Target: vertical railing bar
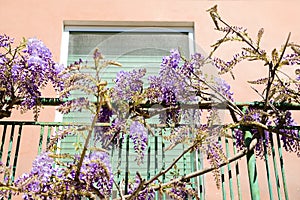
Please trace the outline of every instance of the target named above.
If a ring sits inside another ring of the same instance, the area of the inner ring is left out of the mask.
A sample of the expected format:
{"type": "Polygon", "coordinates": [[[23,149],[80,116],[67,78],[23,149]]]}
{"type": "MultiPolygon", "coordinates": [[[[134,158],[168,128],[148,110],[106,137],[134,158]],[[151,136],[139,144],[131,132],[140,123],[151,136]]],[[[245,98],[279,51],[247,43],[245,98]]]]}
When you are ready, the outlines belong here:
{"type": "MultiPolygon", "coordinates": [[[[184,154],[182,160],[183,158],[183,172],[185,176],[187,173],[187,167],[185,166],[187,166],[186,162],[187,158],[186,159],[186,154],[184,154]]],[[[182,151],[184,151],[185,147],[184,143],[183,145],[182,143],[182,151]]]]}
{"type": "Polygon", "coordinates": [[[151,175],[150,171],[151,167],[150,169],[151,165],[151,137],[149,137],[147,147],[147,180],[149,180],[151,175]]]}
{"type": "MultiPolygon", "coordinates": [[[[228,164],[227,167],[229,179],[230,196],[230,199],[233,200],[234,200],[233,184],[232,175],[232,173],[231,164],[228,164]]],[[[229,142],[227,138],[225,138],[225,143],[226,153],[226,157],[228,158],[230,157],[229,146],[229,142]]]]}
{"type": "Polygon", "coordinates": [[[10,164],[10,160],[13,143],[14,135],[15,124],[12,124],[10,137],[8,150],[7,157],[6,166],[7,168],[10,164]]]}
{"type": "MultiPolygon", "coordinates": [[[[254,149],[252,149],[246,154],[247,164],[248,177],[250,186],[251,199],[254,200],[259,200],[260,198],[260,194],[258,180],[257,168],[256,163],[256,159],[254,151],[254,149]]],[[[252,143],[253,137],[252,133],[248,130],[241,130],[244,131],[244,141],[247,148],[249,148],[251,141],[252,143]]],[[[247,107],[243,107],[242,109],[244,113],[247,111],[247,107]]]]}
{"type": "MultiPolygon", "coordinates": [[[[190,171],[191,173],[195,171],[195,152],[194,151],[190,153],[190,171]]],[[[196,185],[195,187],[196,179],[197,178],[193,178],[192,181],[192,188],[195,189],[196,185]]]]}
{"type": "Polygon", "coordinates": [[[129,134],[127,134],[126,141],[126,159],[125,163],[126,161],[125,166],[125,194],[128,194],[128,190],[129,178],[129,134]]]}
{"type": "MultiPolygon", "coordinates": [[[[197,177],[198,179],[198,191],[199,189],[198,193],[200,197],[200,200],[204,200],[205,196],[204,180],[204,175],[202,175],[197,177]]],[[[197,160],[198,164],[197,167],[198,169],[196,170],[200,170],[203,169],[203,160],[202,155],[200,149],[198,149],[197,154],[198,159],[197,160]]]]}
{"type": "MultiPolygon", "coordinates": [[[[14,134],[15,124],[12,124],[10,137],[8,151],[7,156],[6,167],[9,167],[10,163],[11,154],[13,145],[14,134]]],[[[12,194],[10,193],[8,197],[9,200],[12,198],[12,194]]]]}
{"type": "Polygon", "coordinates": [[[4,147],[6,135],[7,128],[7,124],[5,124],[4,127],[2,136],[2,140],[0,152],[0,162],[2,159],[3,149],[4,147]]]}
{"type": "MultiPolygon", "coordinates": [[[[114,158],[113,160],[114,154],[114,153],[116,145],[112,145],[110,153],[110,162],[112,165],[112,169],[114,166],[113,167],[114,162],[114,158]]],[[[109,199],[111,200],[115,197],[112,195],[114,195],[113,191],[115,190],[115,186],[114,185],[116,184],[113,184],[112,190],[112,194],[109,199]]]]}
{"type": "MultiPolygon", "coordinates": [[[[57,148],[57,147],[61,147],[61,142],[63,141],[59,140],[58,139],[57,146],[55,148],[55,152],[56,154],[60,154],[61,152],[61,148],[57,148]]],[[[56,128],[56,132],[59,131],[60,131],[65,127],[61,126],[57,126],[56,128]]]]}
{"type": "MultiPolygon", "coordinates": [[[[258,177],[256,163],[256,159],[255,155],[254,150],[252,150],[248,152],[246,156],[247,160],[247,164],[248,176],[250,185],[251,199],[254,200],[258,200],[260,199],[260,195],[258,181],[258,177]]],[[[245,131],[245,143],[248,148],[253,138],[252,133],[249,131],[245,131]]]]}
{"type": "MultiPolygon", "coordinates": [[[[289,200],[287,185],[287,183],[285,173],[284,166],[283,157],[281,145],[279,134],[278,133],[276,134],[277,138],[278,149],[280,161],[281,171],[281,176],[283,181],[284,191],[285,196],[285,200],[289,200]]],[[[299,134],[299,131],[298,132],[299,134]]]]}
{"type": "Polygon", "coordinates": [[[119,148],[118,155],[117,170],[117,178],[118,182],[116,183],[120,184],[121,182],[121,172],[122,156],[122,152],[123,140],[122,136],[120,136],[119,141],[119,148]]]}
{"type": "Polygon", "coordinates": [[[18,156],[19,151],[20,147],[21,136],[22,132],[22,124],[20,124],[19,127],[18,135],[17,140],[15,154],[13,164],[12,179],[13,182],[14,180],[15,174],[16,172],[18,156]]]}
{"type": "Polygon", "coordinates": [[[279,200],[281,200],[282,199],[281,194],[280,184],[278,171],[276,159],[275,155],[275,151],[273,139],[273,135],[271,134],[270,134],[270,140],[272,148],[272,153],[273,165],[275,176],[277,188],[277,195],[279,200]]]}
{"type": "Polygon", "coordinates": [[[42,150],[42,146],[44,133],[44,125],[41,125],[40,132],[39,145],[38,150],[38,154],[40,154],[42,150]]]}
{"type": "MultiPolygon", "coordinates": [[[[162,150],[162,170],[166,169],[165,168],[165,146],[164,139],[162,131],[160,135],[161,140],[162,150]]],[[[163,174],[162,179],[162,183],[165,183],[166,174],[163,174]]],[[[161,199],[165,200],[166,198],[166,196],[163,192],[163,198],[161,199]]]]}
{"type": "MultiPolygon", "coordinates": [[[[161,137],[162,141],[162,170],[166,169],[165,168],[166,163],[165,162],[165,145],[163,137],[161,137]]],[[[165,182],[166,174],[163,174],[163,178],[162,176],[163,180],[162,180],[164,184],[165,182]]]]}
{"type": "MultiPolygon", "coordinates": [[[[154,169],[155,167],[154,172],[156,175],[158,172],[158,141],[157,141],[158,139],[156,134],[154,137],[154,145],[155,156],[154,158],[155,162],[154,169]]],[[[158,199],[159,195],[159,192],[156,192],[155,197],[156,195],[156,199],[158,199]]]]}
{"type": "Polygon", "coordinates": [[[264,141],[263,139],[264,144],[263,145],[264,151],[265,163],[264,161],[265,165],[267,174],[267,177],[268,187],[270,200],[273,200],[274,199],[272,185],[270,173],[269,159],[267,145],[265,135],[264,137],[264,141]]]}
{"type": "MultiPolygon", "coordinates": [[[[221,167],[221,180],[222,194],[222,199],[225,200],[227,199],[226,190],[225,180],[224,167],[221,167]]],[[[222,143],[221,138],[220,136],[218,139],[218,140],[220,144],[222,143]]]]}
{"type": "Polygon", "coordinates": [[[154,137],[154,138],[154,143],[155,157],[155,165],[154,168],[155,166],[155,171],[154,171],[156,175],[158,171],[158,143],[157,139],[158,139],[156,134],[154,137]]]}
{"type": "MultiPolygon", "coordinates": [[[[237,183],[238,197],[239,200],[242,200],[241,183],[240,178],[239,168],[239,164],[238,161],[236,161],[235,166],[236,182],[237,183]]],[[[233,141],[233,152],[235,156],[237,152],[236,146],[236,143],[234,139],[233,141]]],[[[234,132],[232,129],[232,134],[233,136],[234,132]]]]}
{"type": "Polygon", "coordinates": [[[52,129],[52,126],[48,126],[48,131],[46,143],[46,147],[50,142],[51,133],[52,129]]]}
{"type": "MultiPolygon", "coordinates": [[[[195,160],[195,151],[191,151],[193,152],[190,152],[190,173],[193,173],[195,170],[195,163],[196,165],[195,160]]],[[[195,185],[196,181],[196,178],[194,178],[191,180],[192,184],[191,185],[193,189],[196,189],[196,183],[195,185]]],[[[193,137],[193,133],[191,130],[189,133],[189,137],[193,138],[191,137],[193,137]]]]}

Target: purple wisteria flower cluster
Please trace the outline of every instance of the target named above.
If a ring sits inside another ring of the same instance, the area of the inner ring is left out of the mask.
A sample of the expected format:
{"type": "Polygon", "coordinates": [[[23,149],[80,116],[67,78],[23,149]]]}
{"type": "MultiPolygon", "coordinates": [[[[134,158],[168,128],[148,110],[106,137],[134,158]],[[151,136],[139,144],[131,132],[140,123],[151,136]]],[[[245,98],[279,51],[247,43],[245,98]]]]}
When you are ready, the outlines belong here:
{"type": "Polygon", "coordinates": [[[95,127],[96,141],[98,140],[101,141],[103,147],[107,148],[111,148],[112,145],[116,145],[119,146],[123,138],[124,140],[124,136],[126,133],[126,121],[123,119],[116,118],[114,119],[113,119],[110,126],[108,127],[102,127],[102,129],[99,127],[95,127]]]}
{"type": "Polygon", "coordinates": [[[119,72],[115,81],[115,85],[113,88],[112,97],[114,101],[126,100],[127,101],[132,101],[132,97],[137,94],[141,94],[143,87],[143,82],[141,79],[145,76],[146,72],[146,69],[141,69],[137,70],[134,70],[130,72],[122,71],[119,72]]]}
{"type": "Polygon", "coordinates": [[[23,41],[20,45],[14,47],[14,40],[5,35],[1,35],[0,38],[0,92],[0,118],[6,117],[10,116],[11,111],[15,106],[16,104],[20,104],[21,110],[23,112],[30,109],[39,104],[39,97],[41,97],[41,91],[50,81],[56,90],[61,91],[64,87],[64,83],[60,75],[63,67],[55,62],[49,49],[39,40],[35,38],[31,38],[23,41]]]}
{"type": "Polygon", "coordinates": [[[162,57],[163,58],[158,76],[149,76],[150,87],[149,88],[156,92],[155,96],[157,97],[157,102],[162,102],[168,105],[173,105],[177,103],[175,102],[182,101],[186,101],[191,98],[189,93],[188,78],[187,76],[183,76],[182,70],[193,71],[193,68],[190,64],[187,68],[187,65],[180,65],[180,62],[182,62],[181,55],[177,49],[172,49],[169,56],[162,57]]]}
{"type": "Polygon", "coordinates": [[[195,198],[198,199],[198,196],[196,190],[191,187],[189,183],[185,182],[178,181],[170,185],[171,188],[166,191],[167,195],[172,199],[177,200],[182,200],[191,198],[195,198]]]}
{"type": "Polygon", "coordinates": [[[130,124],[129,131],[129,136],[133,142],[134,148],[134,150],[137,154],[136,160],[138,165],[140,165],[143,161],[144,156],[146,148],[147,148],[148,136],[148,131],[142,123],[138,121],[134,121],[130,124]]]}
{"type": "Polygon", "coordinates": [[[280,140],[282,141],[284,149],[288,152],[293,152],[297,153],[298,157],[300,157],[300,143],[299,139],[298,141],[295,139],[300,138],[299,131],[292,128],[295,126],[297,126],[297,124],[292,117],[292,113],[289,111],[285,111],[282,116],[277,118],[274,120],[274,124],[279,128],[279,132],[281,133],[280,140]]]}
{"type": "Polygon", "coordinates": [[[191,96],[189,96],[189,88],[187,82],[186,82],[188,77],[183,76],[182,69],[180,62],[182,62],[180,52],[176,49],[170,51],[170,55],[163,57],[160,69],[158,76],[150,76],[149,79],[150,84],[149,91],[149,98],[151,102],[158,102],[167,107],[173,107],[176,109],[169,109],[165,112],[160,114],[160,121],[168,124],[173,122],[178,124],[179,109],[176,107],[180,101],[188,101],[191,96]]]}
{"type": "MultiPolygon", "coordinates": [[[[204,96],[204,91],[207,86],[202,82],[206,82],[209,86],[215,90],[213,93],[219,93],[218,97],[223,96],[228,100],[233,101],[233,93],[230,89],[230,85],[224,80],[218,77],[212,82],[207,80],[207,75],[203,73],[203,68],[206,64],[206,60],[204,56],[198,53],[193,54],[189,60],[184,58],[177,49],[172,49],[169,56],[164,56],[158,76],[149,76],[150,87],[149,85],[147,96],[150,102],[159,103],[166,107],[170,108],[160,115],[161,121],[170,124],[172,121],[176,124],[180,122],[179,117],[180,103],[191,103],[214,98],[215,94],[211,94],[207,91],[204,96]]],[[[224,97],[220,99],[224,102],[224,97]]]]}
{"type": "MultiPolygon", "coordinates": [[[[132,199],[136,200],[153,200],[155,197],[155,190],[153,188],[149,187],[148,187],[144,189],[140,191],[139,191],[135,198],[132,199]]],[[[141,183],[141,177],[137,175],[136,175],[134,183],[129,184],[128,190],[128,194],[133,194],[139,187],[141,183]]]]}
{"type": "MultiPolygon", "coordinates": [[[[109,130],[111,130],[113,125],[114,126],[114,128],[117,123],[112,123],[112,125],[110,126],[95,126],[94,131],[95,137],[95,141],[99,141],[101,142],[103,147],[107,146],[105,145],[107,144],[111,144],[112,136],[113,138],[114,133],[109,133],[109,130]]],[[[100,109],[100,111],[97,117],[97,123],[109,123],[111,122],[111,118],[113,114],[113,112],[110,108],[106,106],[102,106],[100,109]]],[[[113,130],[116,131],[118,130],[113,130]]]]}
{"type": "MultiPolygon", "coordinates": [[[[260,133],[257,127],[250,128],[246,128],[240,127],[238,130],[237,128],[233,130],[235,139],[236,147],[240,150],[246,148],[245,135],[246,131],[250,131],[258,140],[258,141],[255,147],[255,152],[257,156],[263,158],[264,154],[269,152],[271,146],[270,142],[270,135],[269,131],[265,130],[261,130],[261,132],[260,133]]],[[[259,110],[251,108],[246,109],[245,115],[244,115],[242,120],[244,121],[251,122],[261,122],[262,120],[262,114],[259,110]]],[[[272,120],[268,118],[267,117],[265,124],[269,126],[272,124],[272,120]]]]}
{"type": "Polygon", "coordinates": [[[231,88],[229,84],[223,79],[218,77],[216,77],[215,80],[215,86],[218,92],[219,92],[226,98],[231,101],[234,101],[233,96],[233,92],[229,89],[231,88]]]}
{"type": "MultiPolygon", "coordinates": [[[[300,142],[296,140],[299,138],[298,131],[291,127],[297,126],[294,120],[290,111],[284,111],[279,115],[271,116],[267,118],[265,123],[262,122],[262,117],[263,113],[259,110],[250,108],[246,112],[244,118],[241,120],[248,123],[251,122],[255,122],[262,123],[270,127],[275,126],[277,130],[279,130],[280,135],[280,139],[282,143],[284,149],[289,152],[295,152],[300,157],[300,142]]],[[[253,126],[252,128],[246,127],[241,127],[240,129],[234,128],[234,134],[236,145],[238,149],[242,149],[246,148],[245,139],[245,131],[250,131],[258,141],[255,148],[256,155],[262,158],[265,154],[270,152],[270,148],[272,147],[273,139],[271,133],[267,130],[263,130],[259,131],[257,127],[253,126]]]]}
{"type": "MultiPolygon", "coordinates": [[[[71,164],[65,167],[60,167],[50,155],[49,153],[43,153],[34,160],[30,173],[21,175],[18,179],[16,179],[12,185],[17,189],[16,194],[23,193],[23,199],[80,199],[80,197],[85,196],[93,197],[93,193],[104,199],[105,198],[109,197],[112,191],[113,181],[113,176],[108,154],[101,152],[92,152],[91,154],[86,156],[84,159],[82,167],[80,171],[79,181],[75,181],[76,164],[71,164]]],[[[6,197],[10,194],[6,193],[6,197]]]]}

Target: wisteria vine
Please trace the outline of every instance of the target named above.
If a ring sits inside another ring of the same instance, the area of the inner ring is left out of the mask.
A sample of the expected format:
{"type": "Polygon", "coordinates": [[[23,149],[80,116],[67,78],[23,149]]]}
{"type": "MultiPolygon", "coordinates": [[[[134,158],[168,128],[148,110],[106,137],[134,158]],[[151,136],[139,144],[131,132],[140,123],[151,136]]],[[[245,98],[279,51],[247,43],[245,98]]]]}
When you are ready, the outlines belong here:
{"type": "Polygon", "coordinates": [[[39,99],[41,96],[41,91],[47,84],[50,81],[56,90],[59,91],[63,90],[64,84],[61,74],[63,67],[55,62],[49,49],[45,46],[43,42],[35,38],[31,38],[27,40],[24,39],[19,45],[14,46],[14,39],[13,39],[6,35],[0,35],[0,114],[0,118],[9,117],[11,114],[13,108],[20,106],[22,113],[33,108],[37,119],[39,109],[38,105],[40,105],[39,99]]]}
{"type": "Polygon", "coordinates": [[[260,45],[264,29],[259,30],[256,41],[252,39],[245,28],[228,25],[219,15],[216,6],[208,10],[216,26],[216,30],[224,33],[224,37],[212,45],[213,49],[208,57],[198,53],[186,57],[177,49],[172,49],[169,56],[163,56],[158,75],[150,76],[145,84],[146,68],[127,71],[120,70],[116,77],[112,88],[107,87],[108,83],[102,80],[101,70],[109,66],[120,67],[120,63],[104,59],[99,49],[95,49],[93,56],[94,61],[93,65],[80,59],[64,68],[53,61],[50,50],[40,41],[34,38],[24,40],[19,46],[13,47],[14,40],[5,35],[0,35],[0,114],[0,118],[9,117],[13,108],[17,105],[23,112],[34,108],[37,114],[41,91],[50,80],[59,93],[61,99],[69,97],[58,109],[63,114],[86,111],[90,113],[91,121],[88,126],[70,126],[53,134],[46,150],[34,160],[31,171],[13,180],[10,176],[10,168],[0,162],[0,174],[3,179],[0,183],[0,196],[7,198],[12,195],[22,194],[23,199],[78,199],[82,197],[106,199],[112,196],[115,184],[120,199],[154,199],[157,190],[160,196],[163,192],[172,199],[199,198],[186,177],[177,172],[176,163],[187,153],[200,151],[205,154],[214,174],[217,186],[220,186],[220,167],[235,159],[226,157],[218,138],[226,136],[228,130],[233,130],[232,138],[243,156],[252,146],[245,142],[246,132],[250,131],[253,135],[254,147],[257,156],[262,157],[268,153],[273,144],[272,137],[275,132],[286,150],[300,155],[300,139],[298,133],[292,127],[297,126],[291,111],[280,108],[281,104],[299,103],[300,69],[295,70],[295,79],[281,71],[282,66],[300,65],[300,46],[289,41],[290,34],[285,44],[279,50],[273,49],[270,58],[260,45]],[[117,181],[112,167],[109,153],[112,148],[121,147],[127,137],[131,140],[136,157],[135,161],[138,166],[143,164],[151,136],[160,137],[170,145],[164,151],[171,150],[181,143],[188,146],[174,161],[147,180],[138,173],[132,182],[128,184],[126,195],[122,186],[123,180],[117,181]],[[264,85],[263,92],[254,89],[262,100],[255,105],[242,107],[235,104],[233,92],[227,82],[220,77],[213,77],[204,73],[203,66],[212,65],[218,69],[220,74],[229,73],[234,77],[233,68],[244,60],[253,61],[261,61],[269,70],[268,77],[247,81],[253,85],[264,85]],[[71,134],[77,134],[85,140],[75,154],[59,154],[57,144],[71,134]],[[214,57],[214,53],[225,43],[234,41],[242,42],[242,52],[233,55],[231,60],[225,61],[218,57],[214,57]],[[228,108],[233,123],[223,124],[219,114],[219,108],[228,108]],[[155,132],[155,126],[164,129],[168,134],[158,136],[155,132]],[[167,182],[162,184],[159,179],[167,174],[172,176],[167,182]],[[70,94],[74,91],[80,91],[82,96],[74,98],[70,94]],[[150,124],[150,119],[155,118],[159,121],[155,124],[150,124]],[[207,105],[205,109],[202,105],[207,105]]]}

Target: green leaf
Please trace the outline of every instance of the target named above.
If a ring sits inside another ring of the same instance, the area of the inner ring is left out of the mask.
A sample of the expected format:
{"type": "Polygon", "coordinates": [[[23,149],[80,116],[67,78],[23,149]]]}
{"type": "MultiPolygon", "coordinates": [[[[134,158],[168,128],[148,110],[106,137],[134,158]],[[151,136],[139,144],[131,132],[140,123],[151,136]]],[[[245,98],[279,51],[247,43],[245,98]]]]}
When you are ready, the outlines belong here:
{"type": "Polygon", "coordinates": [[[300,54],[300,48],[298,47],[292,46],[291,48],[296,54],[300,54]]]}
{"type": "Polygon", "coordinates": [[[209,12],[212,19],[215,25],[217,30],[220,30],[217,19],[219,18],[219,16],[217,12],[217,5],[214,6],[206,11],[209,12]]]}
{"type": "Polygon", "coordinates": [[[268,82],[268,78],[260,78],[260,79],[252,81],[247,81],[248,83],[253,84],[266,84],[268,82]]]}
{"type": "Polygon", "coordinates": [[[274,65],[278,63],[279,59],[278,51],[275,49],[273,49],[272,54],[272,61],[274,64],[274,65]]]}
{"type": "Polygon", "coordinates": [[[264,30],[265,29],[261,28],[258,33],[257,36],[257,44],[256,42],[257,46],[258,47],[259,47],[262,36],[264,32],[264,30]]]}

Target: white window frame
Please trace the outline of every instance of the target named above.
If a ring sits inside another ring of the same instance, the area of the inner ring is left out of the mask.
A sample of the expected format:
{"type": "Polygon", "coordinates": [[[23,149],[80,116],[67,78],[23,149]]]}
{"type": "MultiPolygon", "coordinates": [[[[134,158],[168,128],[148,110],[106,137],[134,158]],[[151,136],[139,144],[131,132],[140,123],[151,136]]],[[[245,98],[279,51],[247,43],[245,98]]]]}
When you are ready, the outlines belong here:
{"type": "MultiPolygon", "coordinates": [[[[134,21],[130,22],[100,21],[70,21],[66,20],[68,21],[64,21],[62,29],[61,49],[60,54],[60,63],[67,67],[69,40],[70,32],[128,32],[126,31],[135,32],[155,33],[164,32],[178,32],[187,33],[189,40],[189,51],[191,55],[195,52],[194,27],[194,22],[138,22],[134,21]]],[[[56,110],[55,117],[55,122],[62,122],[64,116],[56,110]]]]}

